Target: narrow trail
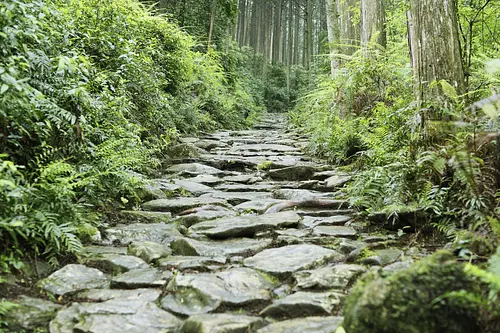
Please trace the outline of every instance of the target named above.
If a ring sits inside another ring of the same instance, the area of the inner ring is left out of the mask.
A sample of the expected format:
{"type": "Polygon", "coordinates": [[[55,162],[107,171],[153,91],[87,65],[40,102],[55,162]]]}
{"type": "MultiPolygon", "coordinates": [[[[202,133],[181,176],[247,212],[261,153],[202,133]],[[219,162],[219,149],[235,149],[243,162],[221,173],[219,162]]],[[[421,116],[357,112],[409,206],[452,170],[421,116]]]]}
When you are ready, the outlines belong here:
{"type": "Polygon", "coordinates": [[[67,265],[39,283],[43,289],[56,295],[65,306],[28,298],[23,301],[38,306],[31,315],[50,320],[50,333],[179,332],[190,333],[241,332],[278,333],[334,332],[341,322],[342,305],[354,281],[371,266],[380,266],[393,270],[408,266],[411,254],[396,247],[396,236],[365,233],[344,201],[333,199],[334,191],[349,180],[349,176],[337,172],[330,166],[312,160],[302,153],[307,141],[296,134],[286,130],[285,117],[278,115],[269,115],[251,130],[213,133],[200,138],[184,138],[178,148],[186,157],[173,161],[166,169],[162,179],[155,180],[148,190],[154,200],[143,203],[141,211],[124,211],[121,223],[106,230],[96,245],[87,247],[85,263],[67,265]]]}

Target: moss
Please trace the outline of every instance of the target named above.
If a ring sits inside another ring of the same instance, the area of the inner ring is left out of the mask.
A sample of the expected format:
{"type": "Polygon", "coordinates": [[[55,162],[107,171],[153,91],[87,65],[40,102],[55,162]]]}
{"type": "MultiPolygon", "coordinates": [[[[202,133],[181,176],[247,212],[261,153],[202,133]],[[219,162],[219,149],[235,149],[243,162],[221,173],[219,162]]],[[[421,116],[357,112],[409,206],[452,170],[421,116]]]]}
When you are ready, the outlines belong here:
{"type": "Polygon", "coordinates": [[[388,273],[372,272],[364,276],[356,285],[346,303],[344,328],[350,333],[437,333],[441,332],[454,333],[481,332],[480,316],[481,312],[478,306],[453,297],[449,297],[447,293],[464,290],[470,293],[480,294],[483,286],[465,273],[463,265],[457,263],[451,253],[442,251],[415,264],[410,269],[383,276],[388,273]]]}
{"type": "Polygon", "coordinates": [[[265,161],[261,162],[261,163],[257,165],[257,170],[268,170],[270,169],[272,165],[272,161],[265,161]]]}

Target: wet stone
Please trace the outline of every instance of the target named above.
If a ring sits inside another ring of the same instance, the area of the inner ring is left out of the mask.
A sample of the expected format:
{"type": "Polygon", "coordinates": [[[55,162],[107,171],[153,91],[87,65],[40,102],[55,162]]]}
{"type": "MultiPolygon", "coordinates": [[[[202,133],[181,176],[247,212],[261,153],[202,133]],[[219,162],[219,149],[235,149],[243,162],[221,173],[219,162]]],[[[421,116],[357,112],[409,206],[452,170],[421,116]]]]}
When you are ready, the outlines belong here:
{"type": "Polygon", "coordinates": [[[252,255],[270,246],[273,240],[235,239],[215,242],[213,241],[202,241],[186,238],[181,239],[178,239],[171,244],[173,250],[175,255],[195,256],[218,257],[228,256],[252,255]]]}
{"type": "Polygon", "coordinates": [[[211,266],[218,265],[218,266],[223,265],[227,262],[227,257],[213,257],[191,256],[171,256],[166,258],[160,259],[158,263],[160,267],[171,270],[175,269],[180,270],[190,270],[205,271],[209,271],[211,266]]]}
{"type": "Polygon", "coordinates": [[[339,249],[342,253],[347,254],[357,250],[360,250],[367,247],[367,244],[361,241],[355,240],[346,239],[342,239],[339,245],[339,249]]]}
{"type": "Polygon", "coordinates": [[[284,202],[284,200],[274,199],[269,199],[265,200],[258,200],[248,201],[238,205],[234,207],[236,210],[242,213],[245,212],[250,212],[248,211],[255,212],[261,214],[262,214],[271,207],[276,204],[284,202]]]}
{"type": "Polygon", "coordinates": [[[171,218],[171,213],[167,212],[157,212],[135,211],[121,211],[120,213],[127,222],[134,223],[168,223],[171,218]]]}
{"type": "Polygon", "coordinates": [[[313,228],[319,226],[342,226],[346,223],[353,219],[352,217],[347,215],[338,215],[334,216],[326,217],[322,217],[304,216],[303,218],[302,225],[307,228],[313,228]]]}
{"type": "Polygon", "coordinates": [[[235,206],[248,201],[263,200],[273,199],[273,194],[268,192],[228,192],[218,191],[208,194],[207,194],[199,198],[212,198],[212,200],[220,200],[229,202],[231,205],[235,206]]]}
{"type": "Polygon", "coordinates": [[[210,196],[203,196],[196,198],[188,197],[172,199],[159,199],[150,201],[143,204],[143,209],[150,211],[164,211],[173,213],[177,213],[194,208],[206,205],[210,205],[227,206],[227,202],[224,200],[210,196]]]}
{"type": "Polygon", "coordinates": [[[74,303],[70,306],[58,312],[57,316],[50,324],[50,333],[72,333],[76,332],[83,333],[121,333],[125,332],[130,333],[176,333],[182,322],[174,316],[163,310],[153,303],[139,300],[124,302],[123,299],[114,299],[100,303],[74,303]]]}
{"type": "Polygon", "coordinates": [[[111,283],[111,287],[114,288],[132,289],[139,288],[158,288],[163,287],[172,276],[172,273],[168,271],[161,271],[155,268],[147,268],[143,269],[139,269],[133,270],[112,278],[111,283]]]}
{"type": "Polygon", "coordinates": [[[138,242],[152,242],[162,244],[169,244],[175,239],[183,235],[176,229],[175,225],[159,223],[160,224],[143,224],[117,225],[116,227],[110,228],[105,231],[105,235],[109,243],[113,243],[117,242],[121,244],[127,245],[135,241],[138,242]]]}
{"type": "Polygon", "coordinates": [[[284,168],[272,170],[269,171],[268,174],[272,179],[281,180],[296,181],[309,180],[317,170],[315,167],[311,166],[299,165],[295,165],[297,166],[292,166],[284,168]]]}
{"type": "Polygon", "coordinates": [[[143,301],[154,302],[159,299],[162,290],[146,288],[148,289],[119,290],[121,289],[92,289],[81,292],[75,295],[75,299],[80,300],[95,302],[102,302],[114,299],[120,299],[125,302],[132,300],[139,300],[143,301]]]}
{"type": "Polygon", "coordinates": [[[297,271],[311,268],[317,265],[325,263],[329,261],[342,258],[341,254],[335,251],[324,248],[319,246],[306,244],[290,245],[279,248],[269,249],[265,250],[250,258],[244,260],[245,266],[254,268],[276,276],[286,277],[297,271]]]}
{"type": "Polygon", "coordinates": [[[385,266],[394,263],[404,255],[404,253],[402,250],[395,248],[390,248],[387,249],[374,250],[375,255],[360,259],[359,262],[362,264],[370,265],[385,266]]]}
{"type": "Polygon", "coordinates": [[[313,316],[325,316],[332,315],[332,313],[340,308],[341,302],[345,297],[343,294],[332,292],[319,293],[303,292],[298,292],[280,299],[276,301],[271,305],[262,310],[260,314],[265,317],[280,318],[295,318],[313,316]]]}
{"type": "Polygon", "coordinates": [[[172,312],[184,315],[202,314],[216,310],[219,306],[240,307],[270,301],[272,297],[271,291],[275,285],[269,281],[260,273],[254,270],[247,268],[233,268],[222,272],[209,274],[204,273],[200,274],[179,274],[170,282],[166,289],[171,292],[162,301],[162,307],[172,312]]]}
{"type": "Polygon", "coordinates": [[[125,247],[102,246],[88,246],[83,248],[83,254],[90,257],[94,256],[98,256],[106,254],[125,255],[127,254],[127,248],[125,247]]]}
{"type": "Polygon", "coordinates": [[[338,265],[330,266],[312,270],[308,270],[296,272],[293,277],[296,282],[295,289],[302,290],[314,289],[315,290],[338,290],[342,291],[346,290],[348,286],[351,286],[358,277],[368,270],[364,267],[359,265],[341,264],[338,265]]]}
{"type": "Polygon", "coordinates": [[[344,174],[340,174],[338,175],[334,175],[324,180],[324,185],[326,189],[331,190],[343,187],[346,184],[352,179],[352,176],[344,174]]]}
{"type": "Polygon", "coordinates": [[[167,257],[167,256],[171,255],[172,251],[168,245],[161,244],[152,242],[132,242],[129,246],[127,252],[128,255],[135,256],[140,258],[146,262],[149,263],[153,262],[163,257],[167,257]]]}
{"type": "Polygon", "coordinates": [[[49,301],[25,296],[21,296],[18,300],[14,301],[18,306],[8,311],[2,319],[3,320],[9,323],[9,329],[12,331],[34,330],[42,327],[46,327],[55,316],[57,311],[62,308],[62,306],[49,301]]]}
{"type": "Polygon", "coordinates": [[[244,333],[251,332],[264,326],[264,320],[261,318],[242,315],[224,314],[202,314],[200,315],[194,315],[188,318],[184,323],[182,327],[182,333],[244,333]]]}
{"type": "Polygon", "coordinates": [[[182,215],[178,216],[174,221],[184,226],[189,227],[195,224],[205,221],[234,216],[236,216],[236,212],[226,208],[218,206],[204,206],[192,210],[191,214],[182,215]]]}
{"type": "Polygon", "coordinates": [[[245,184],[248,183],[252,180],[254,176],[252,175],[240,175],[236,176],[227,176],[222,179],[227,182],[241,183],[245,184]]]}
{"type": "Polygon", "coordinates": [[[206,174],[211,175],[220,175],[224,173],[223,171],[209,166],[198,163],[188,163],[186,164],[180,164],[174,165],[170,167],[165,171],[168,173],[177,173],[183,175],[190,175],[194,176],[206,174]]]}
{"type": "Polygon", "coordinates": [[[221,239],[237,237],[253,237],[256,233],[279,228],[292,227],[296,227],[302,218],[293,212],[283,212],[281,213],[269,214],[258,216],[239,216],[231,218],[220,219],[199,223],[189,228],[189,232],[205,235],[214,239],[221,239]]]}
{"type": "Polygon", "coordinates": [[[221,191],[232,192],[268,192],[276,188],[272,185],[260,184],[255,185],[241,184],[225,184],[223,185],[218,186],[214,189],[221,191]]]}
{"type": "Polygon", "coordinates": [[[357,235],[357,231],[354,229],[350,227],[340,226],[319,226],[314,228],[314,234],[321,236],[338,237],[351,238],[355,238],[357,235]]]}
{"type": "Polygon", "coordinates": [[[218,185],[224,182],[225,181],[221,178],[211,175],[198,175],[198,176],[186,179],[187,180],[191,182],[197,183],[209,186],[213,186],[218,185]]]}
{"type": "Polygon", "coordinates": [[[59,296],[74,293],[85,289],[106,288],[109,284],[107,277],[104,273],[96,269],[87,267],[83,265],[74,264],[70,264],[55,272],[48,277],[38,282],[38,285],[44,290],[59,296]]]}
{"type": "Polygon", "coordinates": [[[343,321],[343,317],[309,317],[305,318],[295,319],[283,321],[271,324],[260,329],[255,333],[331,333],[336,331],[343,321]]]}
{"type": "Polygon", "coordinates": [[[107,273],[114,274],[118,274],[130,271],[131,270],[139,269],[148,268],[149,266],[145,261],[135,256],[121,255],[105,254],[101,256],[88,259],[86,262],[89,266],[95,267],[107,273]]]}

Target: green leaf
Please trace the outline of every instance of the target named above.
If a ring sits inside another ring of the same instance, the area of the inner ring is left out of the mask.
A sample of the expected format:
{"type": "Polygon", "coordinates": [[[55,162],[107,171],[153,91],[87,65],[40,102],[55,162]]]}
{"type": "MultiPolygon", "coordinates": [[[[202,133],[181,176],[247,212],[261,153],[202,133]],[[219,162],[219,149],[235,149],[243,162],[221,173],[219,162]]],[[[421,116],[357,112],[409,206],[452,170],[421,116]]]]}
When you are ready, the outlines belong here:
{"type": "Polygon", "coordinates": [[[489,117],[493,119],[494,119],[499,116],[499,111],[494,105],[490,104],[487,104],[482,107],[482,111],[489,117]]]}
{"type": "Polygon", "coordinates": [[[5,84],[3,84],[0,89],[0,94],[4,94],[9,88],[9,86],[5,84]]]}
{"type": "Polygon", "coordinates": [[[446,96],[456,101],[457,101],[459,97],[457,93],[455,88],[449,83],[445,80],[441,80],[440,83],[443,91],[446,96]]]}
{"type": "Polygon", "coordinates": [[[335,333],[346,333],[345,329],[341,326],[340,326],[336,329],[335,333]]]}

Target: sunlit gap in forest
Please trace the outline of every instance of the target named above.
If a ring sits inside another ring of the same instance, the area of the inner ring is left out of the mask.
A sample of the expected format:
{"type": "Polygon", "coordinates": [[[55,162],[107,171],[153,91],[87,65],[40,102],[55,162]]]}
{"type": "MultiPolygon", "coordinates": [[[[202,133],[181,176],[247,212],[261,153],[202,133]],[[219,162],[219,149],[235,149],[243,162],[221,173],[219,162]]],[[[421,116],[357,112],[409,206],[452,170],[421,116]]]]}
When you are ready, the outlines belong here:
{"type": "Polygon", "coordinates": [[[500,333],[500,127],[500,0],[448,1],[414,0],[2,0],[0,10],[0,332],[98,333],[143,332],[215,333],[220,332],[297,333],[500,333]]]}

